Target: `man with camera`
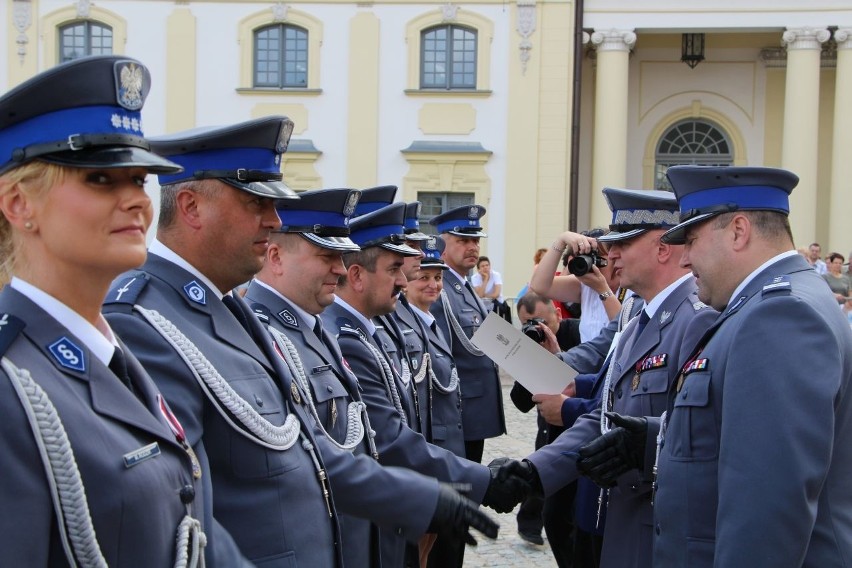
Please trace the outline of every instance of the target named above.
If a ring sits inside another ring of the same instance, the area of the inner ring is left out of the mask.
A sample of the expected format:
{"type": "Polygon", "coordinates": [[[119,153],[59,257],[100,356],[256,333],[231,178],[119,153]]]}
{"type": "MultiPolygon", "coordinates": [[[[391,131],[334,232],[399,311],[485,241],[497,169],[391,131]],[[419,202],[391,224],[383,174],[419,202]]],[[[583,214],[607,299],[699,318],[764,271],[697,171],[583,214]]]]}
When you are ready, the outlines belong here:
{"type": "MultiPolygon", "coordinates": [[[[580,417],[555,441],[537,451],[521,462],[513,461],[504,464],[502,474],[521,476],[547,497],[585,473],[578,468],[577,457],[583,446],[621,423],[621,417],[610,420],[610,411],[627,416],[659,416],[666,408],[669,390],[686,357],[718,314],[698,300],[694,277],[679,265],[682,247],[661,242],[663,232],[677,224],[679,219],[676,200],[670,192],[604,188],[603,192],[613,213],[611,232],[599,239],[610,244],[609,261],[622,283],[647,301],[642,314],[629,322],[597,378],[597,387],[601,394],[601,408],[580,417]]],[[[607,514],[601,561],[602,567],[649,568],[652,564],[652,537],[651,472],[653,456],[645,461],[649,468],[645,471],[631,471],[614,480],[612,488],[601,492],[599,511],[607,514]]]]}
{"type": "MultiPolygon", "coordinates": [[[[541,545],[543,541],[540,535],[543,526],[554,557],[559,567],[572,565],[574,554],[573,517],[572,513],[576,483],[571,483],[546,499],[538,495],[531,495],[523,501],[516,516],[519,535],[528,542],[541,545]]],[[[560,350],[567,350],[580,344],[579,319],[570,318],[560,319],[556,308],[549,299],[531,291],[518,298],[516,306],[523,333],[538,343],[555,342],[560,350]]],[[[564,427],[550,424],[537,412],[537,432],[535,443],[536,450],[554,440],[564,431],[564,427]]],[[[516,382],[513,387],[510,396],[516,407],[523,412],[527,412],[536,406],[529,391],[516,382]]]]}

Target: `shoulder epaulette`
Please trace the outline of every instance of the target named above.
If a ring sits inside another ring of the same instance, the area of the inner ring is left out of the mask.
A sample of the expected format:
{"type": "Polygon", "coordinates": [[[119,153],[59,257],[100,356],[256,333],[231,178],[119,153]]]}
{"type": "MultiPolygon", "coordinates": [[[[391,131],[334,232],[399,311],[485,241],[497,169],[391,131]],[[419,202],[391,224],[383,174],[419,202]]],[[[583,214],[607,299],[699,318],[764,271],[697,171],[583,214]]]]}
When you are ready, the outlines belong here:
{"type": "Polygon", "coordinates": [[[777,276],[765,283],[762,289],[762,297],[764,298],[770,295],[777,295],[779,294],[788,295],[792,293],[792,283],[790,277],[787,275],[783,275],[777,276]]]}
{"type": "Polygon", "coordinates": [[[149,281],[149,277],[147,273],[143,272],[134,272],[123,276],[114,281],[110,289],[104,302],[105,305],[112,304],[125,304],[134,305],[137,301],[138,297],[149,281]]]}
{"type": "Polygon", "coordinates": [[[262,304],[254,302],[250,304],[250,308],[254,313],[257,318],[264,324],[268,324],[270,320],[270,313],[267,307],[262,304]]]}
{"type": "Polygon", "coordinates": [[[26,325],[24,321],[17,317],[6,313],[0,314],[0,357],[2,357],[26,325]]]}
{"type": "Polygon", "coordinates": [[[362,339],[366,340],[365,334],[356,326],[355,326],[351,320],[345,317],[338,317],[335,322],[339,330],[338,338],[345,334],[356,335],[362,339]]]}

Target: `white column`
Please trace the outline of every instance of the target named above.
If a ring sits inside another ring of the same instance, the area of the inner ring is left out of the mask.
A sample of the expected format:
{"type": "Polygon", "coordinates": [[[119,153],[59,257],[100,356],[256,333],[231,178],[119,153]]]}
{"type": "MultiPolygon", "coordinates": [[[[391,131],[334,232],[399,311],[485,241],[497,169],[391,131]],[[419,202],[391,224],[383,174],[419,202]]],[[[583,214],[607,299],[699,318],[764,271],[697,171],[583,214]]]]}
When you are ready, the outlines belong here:
{"type": "Polygon", "coordinates": [[[787,47],[787,61],[784,118],[782,149],[782,166],[798,175],[801,180],[790,196],[790,220],[796,245],[805,246],[816,238],[818,137],[820,58],[821,44],[829,39],[830,33],[826,28],[794,28],[783,32],[782,43],[787,47]]]}
{"type": "Polygon", "coordinates": [[[849,253],[848,247],[852,246],[849,230],[849,214],[852,209],[852,162],[849,155],[852,150],[852,27],[838,29],[833,33],[837,46],[836,76],[832,155],[828,243],[826,250],[839,252],[845,256],[849,253]]]}
{"type": "Polygon", "coordinates": [[[595,93],[594,133],[590,214],[591,226],[608,226],[611,216],[601,191],[605,186],[624,187],[626,182],[628,83],[629,53],[636,41],[636,34],[631,30],[616,30],[594,31],[591,37],[592,43],[597,46],[597,61],[595,93]]]}

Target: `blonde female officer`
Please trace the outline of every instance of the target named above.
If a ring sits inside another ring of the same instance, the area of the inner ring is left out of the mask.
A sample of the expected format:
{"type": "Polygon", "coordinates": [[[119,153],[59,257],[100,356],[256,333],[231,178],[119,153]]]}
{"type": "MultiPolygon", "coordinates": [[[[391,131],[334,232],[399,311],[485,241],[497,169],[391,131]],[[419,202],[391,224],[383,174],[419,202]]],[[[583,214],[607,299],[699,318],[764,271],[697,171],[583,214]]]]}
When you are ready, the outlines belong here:
{"type": "Polygon", "coordinates": [[[0,486],[0,566],[90,566],[137,567],[198,565],[204,538],[199,525],[201,499],[195,499],[195,481],[202,473],[185,445],[181,427],[138,362],[113,333],[99,310],[113,278],[143,262],[146,256],[145,233],[152,219],[152,205],[143,188],[148,172],[178,172],[180,167],[149,152],[141,131],[140,112],[151,81],[146,67],[131,59],[108,56],[82,59],[43,72],[0,98],[0,281],[5,285],[0,294],[0,452],[2,467],[0,486]]]}

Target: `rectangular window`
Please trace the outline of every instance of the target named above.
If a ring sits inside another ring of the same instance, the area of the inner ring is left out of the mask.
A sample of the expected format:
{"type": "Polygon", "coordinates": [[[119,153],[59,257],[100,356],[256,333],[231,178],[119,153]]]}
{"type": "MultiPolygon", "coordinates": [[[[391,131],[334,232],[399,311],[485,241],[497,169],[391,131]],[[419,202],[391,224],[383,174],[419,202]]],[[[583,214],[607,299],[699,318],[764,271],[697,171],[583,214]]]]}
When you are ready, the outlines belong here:
{"type": "Polygon", "coordinates": [[[434,217],[444,212],[458,207],[472,205],[475,203],[475,193],[424,192],[417,192],[417,200],[421,202],[420,220],[421,231],[427,234],[437,234],[435,228],[428,222],[434,217]]]}

